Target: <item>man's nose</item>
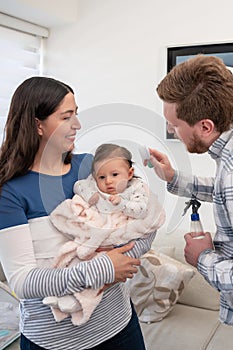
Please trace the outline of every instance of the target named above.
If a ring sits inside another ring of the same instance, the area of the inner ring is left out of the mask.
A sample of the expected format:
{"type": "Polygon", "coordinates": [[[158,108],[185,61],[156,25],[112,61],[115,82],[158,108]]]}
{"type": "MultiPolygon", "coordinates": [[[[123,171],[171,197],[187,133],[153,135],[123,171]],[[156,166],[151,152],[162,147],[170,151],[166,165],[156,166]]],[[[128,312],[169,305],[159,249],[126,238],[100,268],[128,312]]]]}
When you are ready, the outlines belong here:
{"type": "Polygon", "coordinates": [[[167,123],[167,132],[173,134],[175,133],[175,129],[174,128],[171,124],[167,123]]]}

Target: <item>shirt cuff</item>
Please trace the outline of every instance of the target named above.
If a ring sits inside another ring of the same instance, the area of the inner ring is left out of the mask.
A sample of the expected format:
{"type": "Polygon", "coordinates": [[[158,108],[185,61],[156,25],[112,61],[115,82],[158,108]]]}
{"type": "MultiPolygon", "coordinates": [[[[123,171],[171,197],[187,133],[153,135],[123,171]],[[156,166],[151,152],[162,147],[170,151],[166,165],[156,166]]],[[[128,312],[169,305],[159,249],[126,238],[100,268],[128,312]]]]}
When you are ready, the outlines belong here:
{"type": "Polygon", "coordinates": [[[170,183],[167,183],[167,189],[170,193],[171,192],[173,188],[177,186],[178,178],[178,172],[176,169],[172,180],[170,183]]]}
{"type": "Polygon", "coordinates": [[[204,249],[206,250],[202,251],[198,258],[197,266],[197,270],[204,276],[207,276],[207,266],[209,267],[205,260],[206,260],[207,257],[208,259],[208,254],[212,252],[214,252],[214,250],[212,249],[204,249]]]}

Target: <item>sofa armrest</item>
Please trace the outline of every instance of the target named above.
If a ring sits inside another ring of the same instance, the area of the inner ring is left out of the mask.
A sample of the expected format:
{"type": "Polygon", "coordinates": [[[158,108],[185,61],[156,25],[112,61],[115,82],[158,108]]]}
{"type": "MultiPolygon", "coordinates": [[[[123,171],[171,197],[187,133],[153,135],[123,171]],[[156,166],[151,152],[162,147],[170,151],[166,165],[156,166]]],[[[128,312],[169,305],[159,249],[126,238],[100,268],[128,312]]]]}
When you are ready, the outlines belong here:
{"type": "Polygon", "coordinates": [[[0,280],[1,282],[5,282],[6,280],[6,278],[2,268],[1,263],[0,264],[0,280]]]}

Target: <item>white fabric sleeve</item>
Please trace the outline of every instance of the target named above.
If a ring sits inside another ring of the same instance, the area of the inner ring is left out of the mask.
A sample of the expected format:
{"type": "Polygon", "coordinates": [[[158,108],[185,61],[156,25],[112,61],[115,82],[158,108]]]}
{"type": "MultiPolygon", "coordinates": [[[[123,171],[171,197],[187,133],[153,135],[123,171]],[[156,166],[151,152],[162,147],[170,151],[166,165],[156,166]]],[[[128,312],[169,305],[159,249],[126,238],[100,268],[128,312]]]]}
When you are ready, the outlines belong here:
{"type": "Polygon", "coordinates": [[[72,294],[87,288],[92,288],[97,289],[108,283],[114,282],[114,268],[110,258],[104,254],[90,261],[80,263],[70,268],[59,269],[49,268],[37,268],[37,264],[34,253],[34,249],[29,224],[14,227],[8,228],[0,231],[0,257],[4,272],[11,288],[19,298],[41,298],[52,295],[61,296],[67,294],[72,294]]]}
{"type": "Polygon", "coordinates": [[[134,179],[134,182],[132,179],[132,185],[127,188],[121,195],[122,200],[121,203],[122,207],[123,205],[123,210],[124,214],[131,217],[136,219],[140,219],[144,217],[147,213],[147,209],[149,202],[150,191],[146,184],[141,181],[142,180],[134,179]]]}
{"type": "Polygon", "coordinates": [[[7,280],[12,290],[20,297],[22,294],[23,288],[23,284],[28,273],[37,266],[33,250],[33,245],[32,243],[30,229],[28,224],[24,224],[18,226],[7,228],[0,231],[0,258],[3,269],[7,280]]]}

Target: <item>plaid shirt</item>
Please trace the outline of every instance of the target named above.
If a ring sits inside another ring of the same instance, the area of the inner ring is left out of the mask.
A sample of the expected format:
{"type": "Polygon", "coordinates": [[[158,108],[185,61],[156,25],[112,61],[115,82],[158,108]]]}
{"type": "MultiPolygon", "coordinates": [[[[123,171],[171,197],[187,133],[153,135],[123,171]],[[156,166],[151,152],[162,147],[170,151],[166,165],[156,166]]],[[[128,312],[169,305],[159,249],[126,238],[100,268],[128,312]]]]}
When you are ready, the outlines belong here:
{"type": "Polygon", "coordinates": [[[199,200],[213,202],[213,208],[216,226],[216,233],[214,239],[215,250],[209,249],[202,252],[199,257],[197,269],[212,286],[220,292],[220,321],[227,324],[233,325],[233,129],[222,134],[211,146],[208,153],[216,162],[216,176],[212,178],[189,176],[176,172],[172,182],[167,187],[169,192],[181,196],[191,198],[193,193],[199,200]]]}

